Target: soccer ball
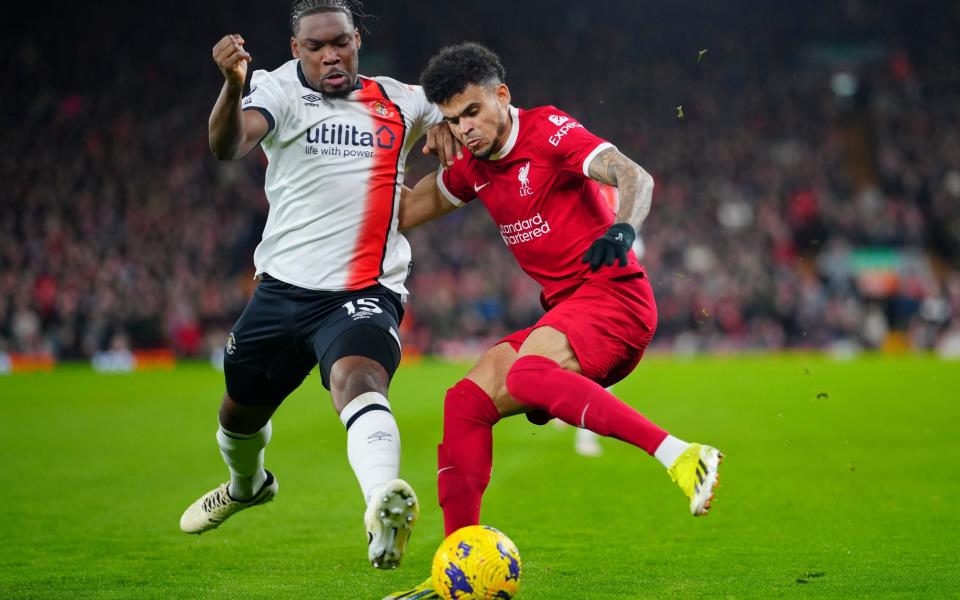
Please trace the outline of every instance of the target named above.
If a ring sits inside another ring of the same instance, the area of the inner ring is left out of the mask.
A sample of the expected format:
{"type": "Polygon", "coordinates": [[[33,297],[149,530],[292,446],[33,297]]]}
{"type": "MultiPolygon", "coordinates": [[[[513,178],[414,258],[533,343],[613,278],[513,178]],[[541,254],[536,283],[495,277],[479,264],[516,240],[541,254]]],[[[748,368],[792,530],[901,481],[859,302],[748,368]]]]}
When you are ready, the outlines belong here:
{"type": "Polygon", "coordinates": [[[432,579],[434,590],[445,600],[509,600],[515,597],[519,589],[521,572],[521,559],[516,546],[508,537],[495,528],[477,525],[461,528],[446,538],[435,554],[432,566],[432,579]]]}

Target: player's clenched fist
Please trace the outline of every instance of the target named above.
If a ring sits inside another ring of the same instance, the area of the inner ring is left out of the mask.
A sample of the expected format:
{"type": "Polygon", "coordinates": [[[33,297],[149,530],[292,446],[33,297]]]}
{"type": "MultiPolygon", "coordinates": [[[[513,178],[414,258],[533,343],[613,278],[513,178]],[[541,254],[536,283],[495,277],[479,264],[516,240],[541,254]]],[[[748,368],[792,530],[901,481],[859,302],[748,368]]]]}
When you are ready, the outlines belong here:
{"type": "Polygon", "coordinates": [[[238,34],[230,34],[223,37],[213,48],[213,59],[229,84],[240,86],[244,84],[246,77],[248,64],[252,59],[251,55],[244,50],[245,40],[238,34]]]}

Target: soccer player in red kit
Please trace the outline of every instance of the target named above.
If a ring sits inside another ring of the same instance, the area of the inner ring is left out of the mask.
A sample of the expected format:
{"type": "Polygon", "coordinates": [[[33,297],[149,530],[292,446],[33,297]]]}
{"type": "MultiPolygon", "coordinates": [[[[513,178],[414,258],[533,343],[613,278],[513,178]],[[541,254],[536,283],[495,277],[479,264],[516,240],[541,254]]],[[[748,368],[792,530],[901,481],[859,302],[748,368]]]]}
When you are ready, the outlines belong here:
{"type": "MultiPolygon", "coordinates": [[[[552,418],[636,445],[659,460],[688,497],[692,515],[706,515],[717,483],[721,454],[716,448],[677,439],[605,390],[635,369],[656,329],[657,313],[650,282],[631,248],[638,229],[650,210],[653,178],[610,143],[592,134],[575,119],[551,105],[527,110],[514,108],[499,57],[480,44],[468,43],[443,49],[429,64],[421,78],[428,100],[437,104],[464,150],[464,155],[403,193],[400,210],[400,230],[419,225],[479,198],[497,225],[502,238],[525,272],[543,286],[541,300],[547,312],[536,324],[507,337],[488,351],[463,379],[450,388],[445,396],[443,440],[438,449],[438,491],[447,536],[463,526],[479,524],[482,495],[490,479],[492,464],[492,427],[503,417],[522,413],[539,425],[552,418]],[[599,182],[619,188],[620,206],[615,214],[600,191],[599,182]]],[[[429,582],[386,598],[422,599],[437,597],[429,582]]]]}

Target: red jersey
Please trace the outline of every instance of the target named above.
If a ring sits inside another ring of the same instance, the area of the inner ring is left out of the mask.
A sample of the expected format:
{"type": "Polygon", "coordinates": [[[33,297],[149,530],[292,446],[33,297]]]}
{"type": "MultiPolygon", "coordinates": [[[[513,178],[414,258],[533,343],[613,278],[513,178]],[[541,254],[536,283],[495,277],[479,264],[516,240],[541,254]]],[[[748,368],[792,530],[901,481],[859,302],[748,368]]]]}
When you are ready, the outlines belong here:
{"type": "Polygon", "coordinates": [[[566,297],[588,279],[616,277],[645,272],[633,252],[629,252],[627,266],[604,267],[592,274],[582,259],[590,245],[605,233],[615,220],[615,215],[597,182],[588,177],[588,165],[601,151],[614,146],[592,134],[572,117],[552,106],[526,110],[510,107],[513,123],[508,139],[503,148],[486,160],[475,159],[464,147],[464,158],[438,173],[438,187],[447,199],[457,205],[479,198],[486,207],[499,229],[502,238],[524,271],[542,286],[545,304],[550,308],[566,297]]]}

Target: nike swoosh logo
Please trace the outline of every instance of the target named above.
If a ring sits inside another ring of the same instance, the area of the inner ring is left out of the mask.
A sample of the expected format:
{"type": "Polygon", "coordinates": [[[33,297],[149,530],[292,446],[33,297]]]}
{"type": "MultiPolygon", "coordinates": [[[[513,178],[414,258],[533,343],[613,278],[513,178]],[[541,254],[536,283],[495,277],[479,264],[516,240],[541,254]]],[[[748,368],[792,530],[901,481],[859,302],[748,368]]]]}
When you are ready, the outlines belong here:
{"type": "Polygon", "coordinates": [[[475,193],[476,193],[483,189],[489,185],[490,185],[490,181],[486,183],[478,186],[475,182],[474,187],[474,189],[475,193]]]}

